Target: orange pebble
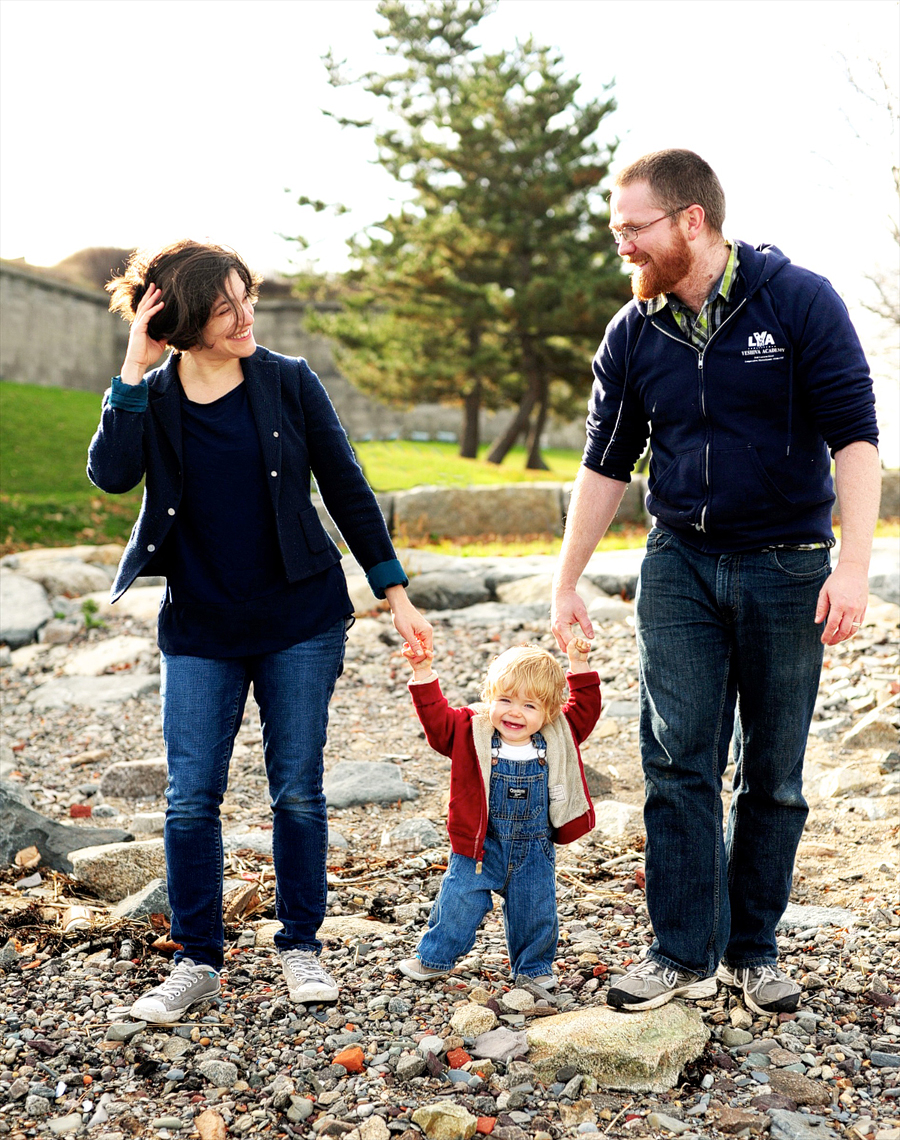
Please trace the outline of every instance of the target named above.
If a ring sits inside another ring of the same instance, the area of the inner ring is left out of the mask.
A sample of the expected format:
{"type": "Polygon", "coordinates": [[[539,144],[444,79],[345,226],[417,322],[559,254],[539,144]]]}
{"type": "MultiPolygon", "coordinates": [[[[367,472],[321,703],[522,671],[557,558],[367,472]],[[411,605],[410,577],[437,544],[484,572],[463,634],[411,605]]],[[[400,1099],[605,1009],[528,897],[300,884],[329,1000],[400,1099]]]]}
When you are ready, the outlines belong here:
{"type": "Polygon", "coordinates": [[[333,1063],[343,1066],[347,1071],[357,1073],[362,1071],[364,1067],[364,1054],[362,1049],[358,1046],[350,1046],[337,1054],[333,1059],[333,1063]]]}
{"type": "Polygon", "coordinates": [[[493,1131],[496,1124],[497,1117],[478,1116],[476,1126],[476,1132],[483,1135],[488,1135],[493,1131]]]}
{"type": "Polygon", "coordinates": [[[90,1074],[85,1074],[82,1079],[84,1086],[90,1086],[93,1082],[93,1078],[90,1074]]]}
{"type": "Polygon", "coordinates": [[[451,1069],[460,1069],[473,1058],[461,1047],[449,1051],[446,1055],[446,1059],[448,1064],[451,1069]]]}

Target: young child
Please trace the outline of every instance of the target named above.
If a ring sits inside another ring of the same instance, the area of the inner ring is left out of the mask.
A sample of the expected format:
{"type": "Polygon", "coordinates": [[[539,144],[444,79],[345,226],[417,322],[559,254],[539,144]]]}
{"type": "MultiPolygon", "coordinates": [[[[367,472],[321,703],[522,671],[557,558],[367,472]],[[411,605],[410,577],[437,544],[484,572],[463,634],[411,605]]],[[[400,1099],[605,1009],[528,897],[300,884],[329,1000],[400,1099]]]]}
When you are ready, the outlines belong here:
{"type": "Polygon", "coordinates": [[[503,917],[512,975],[552,989],[557,983],[552,971],[558,940],[554,843],[569,843],[593,829],[595,819],[578,746],[591,734],[601,712],[599,676],[587,666],[590,643],[576,638],[569,642],[569,675],[551,654],[533,645],[509,649],[491,662],[482,690],[484,704],[453,709],[441,692],[431,652],[405,645],[403,651],[414,673],[408,685],[429,745],[452,760],[448,825],[452,854],[416,956],[398,963],[403,975],[422,981],[444,975],[473,947],[480,922],[492,906],[491,891],[503,896],[503,917]]]}

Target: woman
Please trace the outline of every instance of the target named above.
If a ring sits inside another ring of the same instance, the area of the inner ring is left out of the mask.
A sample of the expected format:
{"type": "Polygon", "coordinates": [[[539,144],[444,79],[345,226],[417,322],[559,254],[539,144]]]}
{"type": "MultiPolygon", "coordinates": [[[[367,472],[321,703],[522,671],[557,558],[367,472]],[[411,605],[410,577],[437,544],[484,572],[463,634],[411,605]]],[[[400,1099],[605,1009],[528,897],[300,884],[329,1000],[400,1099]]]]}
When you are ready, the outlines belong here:
{"type": "Polygon", "coordinates": [[[103,491],[125,493],[147,475],[142,508],[113,584],[113,602],[142,574],[164,574],[168,583],[159,614],[162,714],[168,769],[165,847],[173,939],[182,946],[168,979],[135,1001],[132,1015],[157,1024],[179,1020],[194,1003],[218,994],[223,954],[223,856],[219,809],[226,787],[229,762],[251,682],[259,708],[272,809],[277,916],[284,927],[275,937],[290,995],[299,1002],[336,1000],[339,989],[317,960],[322,946],[315,935],[325,914],[327,826],[322,776],[329,699],[342,668],[345,631],[353,613],[337,549],[324,530],[310,499],[310,476],[378,598],[388,598],[398,634],[412,644],[431,645],[431,628],[406,597],[407,579],[395,554],[384,520],[324,389],[304,360],[281,356],[255,344],[253,328],[258,281],[238,255],[220,247],[183,240],[154,254],[134,254],[122,276],[109,283],[111,306],[132,323],[124,364],[104,398],[100,425],[89,447],[88,476],[103,491]],[[162,367],[143,375],[168,346],[173,353],[162,367]]]}

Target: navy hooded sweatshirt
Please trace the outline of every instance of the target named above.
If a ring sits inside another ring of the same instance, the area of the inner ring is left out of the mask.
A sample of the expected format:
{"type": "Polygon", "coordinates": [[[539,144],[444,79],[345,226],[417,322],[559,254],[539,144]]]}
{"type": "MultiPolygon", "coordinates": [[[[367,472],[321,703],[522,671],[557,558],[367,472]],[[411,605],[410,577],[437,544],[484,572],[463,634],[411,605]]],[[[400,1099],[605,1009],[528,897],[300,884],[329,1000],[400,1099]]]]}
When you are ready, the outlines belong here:
{"type": "Polygon", "coordinates": [[[844,304],[826,279],[794,265],[774,245],[755,248],[740,242],[736,307],[700,350],[682,334],[668,307],[648,318],[645,304],[631,300],[611,321],[593,362],[594,382],[589,408],[584,466],[601,474],[626,482],[650,435],[652,452],[646,505],[658,524],[704,552],[721,553],[760,549],[770,545],[833,542],[831,513],[834,496],[830,456],[856,440],[878,444],[873,392],[866,359],[844,304]]]}

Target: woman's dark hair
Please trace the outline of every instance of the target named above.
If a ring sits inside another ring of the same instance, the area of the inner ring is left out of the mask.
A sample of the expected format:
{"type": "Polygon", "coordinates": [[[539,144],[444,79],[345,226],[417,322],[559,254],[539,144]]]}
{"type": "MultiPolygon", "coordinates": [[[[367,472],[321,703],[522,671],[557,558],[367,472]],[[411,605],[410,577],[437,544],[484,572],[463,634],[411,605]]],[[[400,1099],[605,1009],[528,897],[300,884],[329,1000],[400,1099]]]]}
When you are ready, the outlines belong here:
{"type": "Polygon", "coordinates": [[[205,344],[201,333],[209,319],[213,305],[224,296],[233,311],[237,328],[243,320],[239,299],[232,298],[225,287],[232,271],[236,271],[245,285],[252,300],[256,299],[262,278],[252,272],[240,256],[231,249],[184,239],[158,250],[137,250],[130,257],[123,274],[109,281],[105,288],[111,293],[110,311],[117,312],[127,321],[133,321],[139,303],[151,282],[161,290],[164,308],[150,320],[147,332],[153,340],[163,341],[180,353],[205,344]]]}

